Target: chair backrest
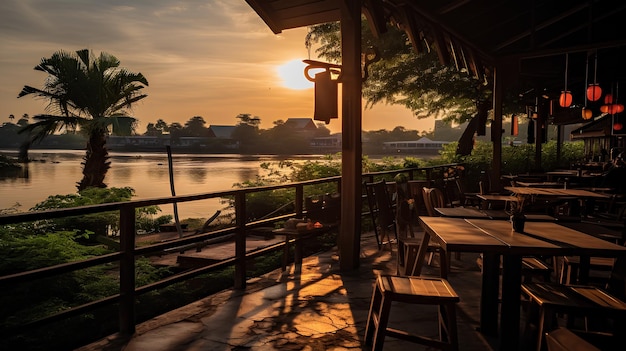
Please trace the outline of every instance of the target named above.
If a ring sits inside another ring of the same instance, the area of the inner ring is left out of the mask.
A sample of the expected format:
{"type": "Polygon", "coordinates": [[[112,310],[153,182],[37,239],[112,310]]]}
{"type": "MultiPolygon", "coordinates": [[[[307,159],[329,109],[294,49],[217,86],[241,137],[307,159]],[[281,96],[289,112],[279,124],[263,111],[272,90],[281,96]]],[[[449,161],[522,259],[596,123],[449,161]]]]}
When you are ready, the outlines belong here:
{"type": "Polygon", "coordinates": [[[306,216],[310,219],[315,221],[320,220],[323,214],[323,197],[320,195],[313,195],[305,198],[305,206],[306,216]]]}
{"type": "Polygon", "coordinates": [[[445,207],[445,201],[443,193],[440,189],[436,188],[429,188],[426,187],[422,188],[425,207],[428,214],[428,216],[438,216],[434,209],[438,207],[445,207]]]}
{"type": "Polygon", "coordinates": [[[388,188],[386,183],[383,179],[381,181],[373,183],[371,188],[373,192],[374,198],[378,212],[377,217],[380,226],[391,226],[394,222],[394,217],[393,208],[388,192],[388,188]]]}
{"type": "Polygon", "coordinates": [[[325,194],[323,198],[323,214],[322,219],[327,222],[332,223],[340,221],[341,217],[341,197],[340,193],[333,193],[331,194],[325,194]]]}

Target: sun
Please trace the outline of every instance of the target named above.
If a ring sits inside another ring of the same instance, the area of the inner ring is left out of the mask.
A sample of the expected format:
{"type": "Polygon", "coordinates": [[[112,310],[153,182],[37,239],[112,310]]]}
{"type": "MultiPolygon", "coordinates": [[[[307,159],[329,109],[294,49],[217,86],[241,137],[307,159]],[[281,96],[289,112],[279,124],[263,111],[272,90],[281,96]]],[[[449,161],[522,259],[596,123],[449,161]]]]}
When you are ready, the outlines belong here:
{"type": "Polygon", "coordinates": [[[303,90],[313,88],[314,84],[306,79],[304,75],[304,69],[307,65],[301,61],[303,60],[294,59],[283,64],[277,67],[278,74],[281,80],[281,85],[289,89],[298,90],[303,90]]]}

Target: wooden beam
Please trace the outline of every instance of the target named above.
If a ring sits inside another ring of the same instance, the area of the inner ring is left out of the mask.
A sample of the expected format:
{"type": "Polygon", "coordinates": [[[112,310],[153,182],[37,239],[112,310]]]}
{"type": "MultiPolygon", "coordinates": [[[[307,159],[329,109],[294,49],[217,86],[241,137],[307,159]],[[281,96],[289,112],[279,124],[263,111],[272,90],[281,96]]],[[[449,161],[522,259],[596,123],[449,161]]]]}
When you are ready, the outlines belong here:
{"type": "Polygon", "coordinates": [[[366,18],[370,28],[370,30],[377,39],[381,34],[387,33],[386,20],[384,14],[384,10],[382,6],[381,0],[364,0],[362,11],[366,18]]]}

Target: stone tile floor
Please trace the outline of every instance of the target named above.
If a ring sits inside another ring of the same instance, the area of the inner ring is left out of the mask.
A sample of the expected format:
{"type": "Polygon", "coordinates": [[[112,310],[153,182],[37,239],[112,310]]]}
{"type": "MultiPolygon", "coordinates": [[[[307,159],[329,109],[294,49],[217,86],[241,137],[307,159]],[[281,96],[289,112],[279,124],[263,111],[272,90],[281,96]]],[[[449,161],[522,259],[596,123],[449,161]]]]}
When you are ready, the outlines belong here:
{"type": "MultiPolygon", "coordinates": [[[[276,271],[250,281],[245,291],[226,290],[138,325],[135,333],[131,338],[115,335],[77,349],[77,351],[170,351],[304,350],[308,351],[327,350],[368,350],[363,341],[373,282],[377,273],[396,273],[396,254],[378,250],[373,234],[365,234],[362,240],[361,266],[356,271],[340,272],[336,249],[306,258],[298,275],[293,266],[289,272],[276,271]]],[[[449,280],[460,296],[457,320],[461,350],[476,350],[487,351],[497,349],[498,339],[487,338],[477,331],[480,289],[480,272],[476,264],[477,254],[462,254],[460,259],[453,258],[449,280]]],[[[404,305],[399,303],[392,308],[390,325],[432,337],[437,335],[437,309],[432,306],[404,305]]],[[[383,350],[431,350],[427,347],[388,337],[383,350]]],[[[425,267],[424,275],[437,275],[439,269],[435,266],[425,267]]]]}

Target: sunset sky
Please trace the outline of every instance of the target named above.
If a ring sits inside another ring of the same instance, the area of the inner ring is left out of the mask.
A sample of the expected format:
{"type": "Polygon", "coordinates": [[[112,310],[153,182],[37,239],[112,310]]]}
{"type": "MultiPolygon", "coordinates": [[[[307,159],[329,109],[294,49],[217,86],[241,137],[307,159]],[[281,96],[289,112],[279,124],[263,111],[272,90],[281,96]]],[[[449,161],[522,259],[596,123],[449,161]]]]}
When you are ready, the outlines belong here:
{"type": "MultiPolygon", "coordinates": [[[[313,89],[290,89],[281,78],[279,67],[293,67],[287,63],[309,58],[316,59],[314,51],[309,55],[304,45],[306,28],[288,30],[276,36],[244,0],[105,0],[1,0],[0,5],[0,123],[8,122],[11,113],[18,119],[25,113],[33,116],[44,112],[45,103],[30,96],[16,99],[23,85],[42,87],[46,74],[33,70],[43,57],[49,57],[58,50],[73,51],[86,48],[97,54],[104,51],[116,56],[127,70],[144,74],[150,85],[144,90],[149,96],[137,104],[130,114],[141,121],[137,132],[144,133],[146,124],[160,119],[183,124],[194,116],[202,116],[209,125],[235,125],[237,114],[248,113],[261,118],[261,129],[272,128],[272,121],[294,117],[313,117],[313,89]]],[[[405,108],[394,106],[379,105],[363,111],[363,130],[392,129],[397,126],[423,131],[433,129],[433,120],[418,120],[405,108]]],[[[302,66],[288,71],[287,77],[303,79],[302,66]]],[[[333,132],[341,132],[341,122],[333,119],[327,127],[333,132]]]]}

